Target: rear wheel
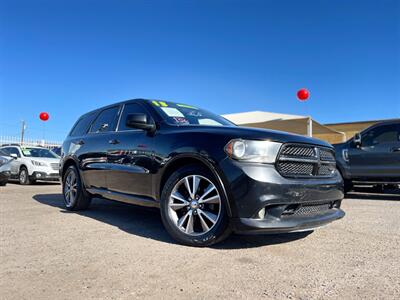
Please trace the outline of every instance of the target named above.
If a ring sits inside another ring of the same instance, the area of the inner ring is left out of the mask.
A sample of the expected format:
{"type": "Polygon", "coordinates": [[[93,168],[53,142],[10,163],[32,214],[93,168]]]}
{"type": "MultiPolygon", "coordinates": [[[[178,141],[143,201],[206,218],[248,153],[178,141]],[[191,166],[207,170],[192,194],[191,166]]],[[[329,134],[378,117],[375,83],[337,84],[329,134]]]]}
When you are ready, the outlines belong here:
{"type": "Polygon", "coordinates": [[[199,165],[192,165],[176,170],[170,177],[164,186],[161,198],[161,214],[162,220],[168,232],[174,239],[183,244],[193,246],[209,246],[222,240],[228,236],[230,232],[228,217],[226,210],[226,200],[213,175],[210,171],[199,165]]]}
{"type": "Polygon", "coordinates": [[[32,183],[29,177],[29,175],[28,171],[26,167],[21,167],[19,174],[19,183],[22,185],[30,185],[32,183]]]}
{"type": "Polygon", "coordinates": [[[83,185],[78,171],[75,166],[70,166],[65,173],[63,179],[63,191],[64,201],[65,205],[68,210],[83,210],[89,207],[91,202],[91,198],[85,190],[83,185]]]}

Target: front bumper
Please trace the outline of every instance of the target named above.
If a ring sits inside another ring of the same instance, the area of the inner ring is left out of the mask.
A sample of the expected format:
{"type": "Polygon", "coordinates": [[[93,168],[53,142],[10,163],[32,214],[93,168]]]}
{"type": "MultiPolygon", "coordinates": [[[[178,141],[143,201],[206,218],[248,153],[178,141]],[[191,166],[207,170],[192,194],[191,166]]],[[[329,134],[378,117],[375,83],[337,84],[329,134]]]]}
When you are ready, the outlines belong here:
{"type": "Polygon", "coordinates": [[[51,173],[41,172],[35,171],[31,176],[31,178],[35,180],[52,181],[59,181],[60,179],[59,173],[51,173]]]}
{"type": "Polygon", "coordinates": [[[11,172],[8,170],[3,170],[5,171],[0,171],[0,182],[8,181],[11,175],[11,172]]]}
{"type": "Polygon", "coordinates": [[[228,206],[231,218],[232,229],[236,232],[243,233],[275,233],[290,232],[310,229],[322,226],[343,217],[345,213],[340,208],[343,197],[343,180],[338,172],[331,178],[316,178],[296,179],[283,177],[278,173],[273,165],[251,164],[245,164],[227,159],[220,164],[225,176],[224,181],[228,198],[228,206]]]}
{"type": "Polygon", "coordinates": [[[339,208],[332,208],[322,214],[318,214],[307,216],[291,216],[279,217],[267,216],[263,219],[243,218],[232,219],[232,225],[235,232],[240,233],[254,234],[261,233],[284,233],[309,230],[323,226],[333,221],[341,218],[345,215],[344,211],[339,208]]]}

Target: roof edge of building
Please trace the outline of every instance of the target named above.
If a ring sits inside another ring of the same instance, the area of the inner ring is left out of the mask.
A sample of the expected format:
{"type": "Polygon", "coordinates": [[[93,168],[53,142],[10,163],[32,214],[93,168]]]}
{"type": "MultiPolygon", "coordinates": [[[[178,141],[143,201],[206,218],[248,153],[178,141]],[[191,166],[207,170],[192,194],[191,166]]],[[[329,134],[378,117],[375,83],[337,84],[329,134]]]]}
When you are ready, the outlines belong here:
{"type": "Polygon", "coordinates": [[[322,125],[328,126],[339,125],[352,124],[356,124],[373,123],[384,122],[391,121],[395,121],[399,119],[400,118],[391,118],[387,119],[372,120],[362,121],[356,121],[348,122],[330,123],[326,123],[322,125]]]}

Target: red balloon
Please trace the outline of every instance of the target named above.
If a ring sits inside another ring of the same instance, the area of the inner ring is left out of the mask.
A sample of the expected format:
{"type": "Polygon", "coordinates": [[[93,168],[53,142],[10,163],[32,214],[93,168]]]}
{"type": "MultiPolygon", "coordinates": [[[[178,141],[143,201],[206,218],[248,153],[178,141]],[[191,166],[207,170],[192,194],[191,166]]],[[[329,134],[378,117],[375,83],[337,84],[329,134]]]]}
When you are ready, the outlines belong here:
{"type": "Polygon", "coordinates": [[[41,112],[39,116],[42,121],[47,121],[49,118],[49,114],[46,112],[41,112]]]}
{"type": "Polygon", "coordinates": [[[302,89],[301,89],[297,92],[297,96],[300,101],[306,101],[308,99],[310,94],[308,90],[304,88],[302,89]]]}

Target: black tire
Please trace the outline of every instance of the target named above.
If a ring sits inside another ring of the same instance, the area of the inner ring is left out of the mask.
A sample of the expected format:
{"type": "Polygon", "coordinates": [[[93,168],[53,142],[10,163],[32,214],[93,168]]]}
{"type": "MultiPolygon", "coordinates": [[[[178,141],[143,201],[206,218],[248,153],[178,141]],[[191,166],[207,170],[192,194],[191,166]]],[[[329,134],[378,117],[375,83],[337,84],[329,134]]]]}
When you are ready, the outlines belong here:
{"type": "Polygon", "coordinates": [[[351,180],[344,179],[344,193],[346,194],[350,192],[350,190],[351,192],[353,188],[353,184],[351,180]]]}
{"type": "Polygon", "coordinates": [[[79,172],[75,166],[70,166],[66,171],[63,177],[62,183],[62,187],[64,202],[66,209],[71,211],[84,210],[90,206],[91,202],[91,196],[87,193],[81,180],[79,172]],[[71,189],[71,185],[75,185],[71,183],[70,186],[67,181],[70,177],[75,176],[76,182],[76,186],[74,189],[75,193],[73,193],[71,189]],[[70,196],[68,200],[67,191],[68,187],[70,190],[70,196]],[[73,194],[73,199],[72,197],[73,194]]]}
{"type": "Polygon", "coordinates": [[[8,181],[0,181],[0,186],[6,186],[7,182],[8,181]]]}
{"type": "Polygon", "coordinates": [[[162,190],[160,208],[162,221],[168,233],[177,241],[182,244],[190,246],[205,247],[219,242],[228,237],[231,232],[229,224],[229,218],[226,209],[226,199],[220,186],[211,172],[206,168],[200,165],[188,165],[177,170],[169,177],[162,190]],[[220,197],[220,203],[219,216],[215,224],[210,227],[209,231],[193,236],[182,231],[169,215],[169,200],[175,186],[184,178],[192,175],[201,176],[214,185],[220,197]]]}
{"type": "Polygon", "coordinates": [[[24,166],[20,168],[19,176],[18,179],[20,184],[23,185],[30,185],[32,183],[30,177],[29,178],[29,173],[26,167],[24,167],[24,166]]]}
{"type": "Polygon", "coordinates": [[[376,184],[378,185],[374,185],[372,189],[372,192],[377,193],[383,193],[385,192],[385,188],[384,184],[376,184]]]}

